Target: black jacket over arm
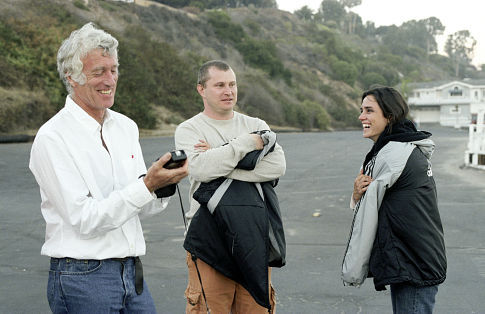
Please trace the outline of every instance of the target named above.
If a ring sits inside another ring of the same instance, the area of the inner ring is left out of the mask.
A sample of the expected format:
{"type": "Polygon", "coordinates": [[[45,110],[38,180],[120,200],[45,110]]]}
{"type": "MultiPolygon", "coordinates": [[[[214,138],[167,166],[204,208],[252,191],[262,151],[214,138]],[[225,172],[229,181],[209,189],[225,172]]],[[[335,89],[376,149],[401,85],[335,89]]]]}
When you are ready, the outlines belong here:
{"type": "MultiPolygon", "coordinates": [[[[282,221],[277,197],[274,188],[275,182],[254,183],[220,178],[207,183],[202,183],[193,196],[201,205],[192,220],[184,244],[185,249],[227,277],[241,284],[253,297],[258,304],[270,309],[269,296],[268,267],[281,267],[285,265],[286,247],[282,221]],[[206,204],[221,184],[227,180],[231,183],[220,200],[212,215],[206,204]]],[[[246,169],[254,167],[261,151],[256,151],[248,154],[237,166],[246,169]]]]}

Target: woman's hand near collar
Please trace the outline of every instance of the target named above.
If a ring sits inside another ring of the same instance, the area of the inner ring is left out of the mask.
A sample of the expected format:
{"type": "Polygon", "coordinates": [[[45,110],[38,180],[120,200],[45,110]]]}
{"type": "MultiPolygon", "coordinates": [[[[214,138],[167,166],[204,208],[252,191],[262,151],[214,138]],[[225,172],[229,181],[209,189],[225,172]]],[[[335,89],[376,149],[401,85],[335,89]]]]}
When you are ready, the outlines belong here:
{"type": "Polygon", "coordinates": [[[352,197],[355,203],[357,203],[368,188],[368,187],[372,181],[372,177],[371,177],[367,175],[363,174],[363,169],[361,169],[359,173],[359,174],[354,181],[354,188],[353,192],[352,197]]]}

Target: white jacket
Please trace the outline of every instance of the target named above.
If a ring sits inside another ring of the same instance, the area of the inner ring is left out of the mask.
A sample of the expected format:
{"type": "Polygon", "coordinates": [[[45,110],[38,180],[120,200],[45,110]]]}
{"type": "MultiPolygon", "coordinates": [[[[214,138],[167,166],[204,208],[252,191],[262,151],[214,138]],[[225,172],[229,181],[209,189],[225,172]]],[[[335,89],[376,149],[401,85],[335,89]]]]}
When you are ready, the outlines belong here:
{"type": "Polygon", "coordinates": [[[423,140],[412,142],[396,142],[392,141],[387,144],[380,150],[375,158],[375,164],[373,170],[373,180],[367,190],[354,210],[354,216],[350,234],[342,266],[342,278],[344,285],[357,286],[361,286],[367,277],[369,268],[369,261],[376,233],[378,220],[378,211],[387,189],[391,187],[397,180],[400,176],[405,166],[410,155],[417,145],[429,159],[434,149],[434,142],[428,138],[423,140]]]}

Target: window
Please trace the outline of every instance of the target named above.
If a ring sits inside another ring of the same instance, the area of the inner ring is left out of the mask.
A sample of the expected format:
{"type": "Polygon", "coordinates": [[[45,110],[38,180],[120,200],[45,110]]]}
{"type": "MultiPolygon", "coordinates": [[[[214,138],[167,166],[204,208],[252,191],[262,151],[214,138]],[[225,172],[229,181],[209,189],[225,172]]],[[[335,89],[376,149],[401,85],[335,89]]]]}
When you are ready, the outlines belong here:
{"type": "Polygon", "coordinates": [[[477,113],[473,113],[471,116],[471,124],[477,124],[477,120],[478,116],[477,118],[477,113]]]}
{"type": "Polygon", "coordinates": [[[478,154],[478,165],[485,165],[485,155],[483,154],[478,154]]]}
{"type": "Polygon", "coordinates": [[[450,96],[462,96],[463,93],[461,89],[458,88],[460,87],[455,86],[452,90],[448,91],[450,92],[450,96]]]}

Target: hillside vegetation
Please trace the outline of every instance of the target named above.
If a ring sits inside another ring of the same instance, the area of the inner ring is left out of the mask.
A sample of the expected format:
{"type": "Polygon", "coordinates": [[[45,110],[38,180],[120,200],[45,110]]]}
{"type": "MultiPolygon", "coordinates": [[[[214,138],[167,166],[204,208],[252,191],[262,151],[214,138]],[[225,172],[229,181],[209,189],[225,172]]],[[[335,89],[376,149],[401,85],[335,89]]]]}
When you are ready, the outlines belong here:
{"type": "MultiPolygon", "coordinates": [[[[202,110],[202,103],[195,89],[198,66],[209,59],[223,59],[231,64],[237,75],[239,91],[238,110],[265,119],[270,125],[306,130],[327,130],[357,127],[359,96],[363,90],[376,83],[397,86],[406,94],[406,84],[416,81],[446,79],[457,74],[451,59],[420,47],[422,40],[415,43],[405,37],[410,26],[374,29],[372,25],[363,25],[358,18],[349,32],[345,23],[302,11],[292,14],[276,9],[273,1],[261,1],[267,5],[218,9],[208,9],[202,5],[174,8],[164,4],[140,0],[133,4],[103,0],[61,0],[5,0],[0,3],[0,105],[0,133],[33,132],[64,105],[65,91],[56,71],[56,53],[61,43],[72,31],[87,22],[92,21],[119,39],[120,75],[114,109],[130,116],[144,129],[172,128],[180,122],[202,110]]],[[[483,73],[467,66],[460,75],[477,76],[483,73]]]]}

